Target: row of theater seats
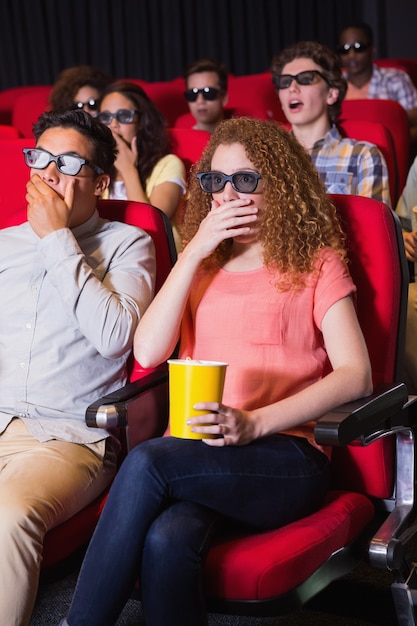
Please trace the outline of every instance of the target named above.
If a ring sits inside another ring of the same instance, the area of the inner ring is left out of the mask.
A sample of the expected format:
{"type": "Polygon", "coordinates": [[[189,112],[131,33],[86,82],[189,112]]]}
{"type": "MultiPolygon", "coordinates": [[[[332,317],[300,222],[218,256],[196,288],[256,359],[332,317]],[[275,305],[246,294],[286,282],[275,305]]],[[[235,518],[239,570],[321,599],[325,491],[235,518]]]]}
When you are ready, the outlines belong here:
{"type": "MultiPolygon", "coordinates": [[[[286,122],[284,117],[271,80],[271,76],[269,70],[260,73],[241,76],[229,75],[228,98],[228,107],[241,111],[262,119],[273,119],[286,122]]],[[[9,88],[0,91],[0,124],[12,124],[17,127],[21,136],[31,136],[31,124],[43,110],[47,108],[48,97],[51,90],[51,85],[33,85],[9,88]]],[[[183,115],[188,113],[188,106],[184,96],[184,80],[181,76],[168,81],[151,82],[136,78],[127,79],[140,85],[154,101],[166,117],[169,126],[173,127],[183,115]]],[[[417,87],[417,59],[407,58],[376,59],[375,63],[382,67],[394,67],[407,72],[417,87]]],[[[185,119],[184,124],[190,123],[185,119]]]]}
{"type": "MultiPolygon", "coordinates": [[[[340,124],[343,134],[358,140],[364,140],[377,144],[386,158],[389,174],[392,204],[394,207],[405,184],[409,166],[409,134],[407,117],[401,106],[393,101],[371,100],[343,101],[340,124]]],[[[47,109],[51,85],[42,85],[11,88],[0,92],[0,139],[23,137],[32,138],[32,125],[41,113],[47,109]]],[[[263,72],[258,74],[229,77],[229,97],[227,107],[232,114],[248,115],[262,119],[272,119],[285,124],[286,120],[273,86],[269,72],[263,72]]],[[[171,128],[191,128],[193,120],[184,97],[184,82],[182,78],[176,78],[172,80],[152,83],[138,79],[129,79],[142,86],[164,114],[171,128]]],[[[194,133],[187,135],[183,132],[179,136],[180,157],[184,159],[187,167],[201,155],[200,147],[206,143],[194,133]]],[[[417,60],[409,59],[383,59],[376,62],[382,66],[390,66],[408,71],[413,80],[417,83],[417,60]]]]}
{"type": "MultiPolygon", "coordinates": [[[[274,89],[269,70],[260,73],[242,76],[229,75],[228,98],[228,106],[231,110],[235,109],[261,119],[273,119],[285,122],[284,116],[274,89]]],[[[31,136],[32,123],[42,111],[46,110],[48,99],[51,89],[51,85],[34,85],[10,88],[0,91],[0,124],[11,124],[17,128],[21,136],[31,136]]],[[[127,79],[142,86],[166,117],[169,126],[183,125],[188,126],[190,122],[187,103],[184,97],[184,80],[181,76],[168,81],[151,82],[136,78],[127,79]]],[[[380,59],[374,62],[383,67],[393,67],[407,71],[417,87],[417,59],[404,58],[380,59]]]]}
{"type": "MultiPolygon", "coordinates": [[[[394,206],[405,183],[405,178],[407,173],[406,148],[404,144],[407,140],[406,132],[408,128],[405,124],[402,108],[393,103],[388,103],[393,105],[392,109],[399,114],[399,120],[403,122],[404,132],[398,136],[403,136],[404,142],[394,142],[392,134],[386,126],[381,123],[364,119],[356,119],[353,111],[352,116],[341,119],[340,130],[344,136],[368,141],[377,145],[383,153],[387,164],[390,183],[391,199],[392,206],[394,206]]],[[[0,126],[0,139],[7,150],[9,157],[6,168],[10,168],[10,177],[6,180],[13,180],[15,184],[0,191],[0,210],[5,209],[9,203],[8,194],[22,193],[23,181],[19,174],[21,172],[24,180],[27,173],[23,167],[21,152],[22,147],[27,147],[33,144],[33,138],[21,138],[13,126],[0,126]]],[[[199,159],[210,135],[204,131],[197,131],[190,128],[169,128],[172,152],[182,159],[188,173],[191,165],[199,159]]],[[[391,114],[391,124],[395,119],[391,114]]]]}
{"type": "MultiPolygon", "coordinates": [[[[392,207],[395,205],[404,186],[408,170],[408,124],[405,112],[398,103],[390,101],[365,101],[350,101],[344,103],[342,118],[340,122],[340,130],[344,136],[368,141],[378,146],[384,155],[387,164],[390,184],[392,207]]],[[[172,140],[172,152],[182,159],[188,172],[193,162],[198,161],[210,135],[204,131],[197,131],[190,128],[176,128],[169,128],[172,140]]],[[[0,125],[0,141],[8,141],[9,150],[15,141],[17,146],[24,144],[29,146],[34,137],[22,138],[15,127],[10,125],[0,125]]],[[[0,191],[0,209],[2,203],[0,191]]],[[[15,158],[11,155],[11,161],[15,158]]]]}
{"type": "MultiPolygon", "coordinates": [[[[259,74],[229,78],[228,105],[231,109],[237,109],[241,112],[262,119],[272,119],[285,120],[271,80],[270,72],[264,72],[259,74]]],[[[21,136],[31,136],[32,124],[43,111],[47,109],[51,85],[35,85],[31,86],[16,87],[0,91],[0,124],[11,124],[17,128],[21,136]]],[[[176,78],[169,81],[150,82],[135,78],[128,78],[128,80],[142,86],[148,95],[157,105],[166,118],[170,127],[176,126],[177,119],[190,111],[184,96],[184,78],[176,78]]]]}

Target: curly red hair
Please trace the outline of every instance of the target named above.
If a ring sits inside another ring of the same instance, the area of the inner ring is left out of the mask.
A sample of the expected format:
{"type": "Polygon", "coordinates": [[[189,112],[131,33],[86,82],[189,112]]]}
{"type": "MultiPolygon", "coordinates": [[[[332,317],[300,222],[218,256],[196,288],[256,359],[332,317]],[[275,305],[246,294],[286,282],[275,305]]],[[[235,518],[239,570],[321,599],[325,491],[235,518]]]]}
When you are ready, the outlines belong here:
{"type": "MultiPolygon", "coordinates": [[[[188,200],[181,232],[184,246],[195,235],[202,220],[211,209],[211,196],[201,190],[195,174],[210,170],[213,155],[219,145],[238,143],[243,146],[249,159],[261,175],[263,182],[263,210],[260,216],[260,237],[265,265],[273,271],[278,271],[281,276],[279,283],[281,288],[302,285],[307,274],[312,273],[317,252],[330,245],[346,262],[344,237],[336,210],[319,179],[308,153],[287,130],[276,123],[243,117],[221,121],[211,136],[199,162],[195,164],[192,170],[188,200]]],[[[208,264],[222,264],[230,254],[231,240],[227,240],[220,245],[209,259],[208,264]]]]}

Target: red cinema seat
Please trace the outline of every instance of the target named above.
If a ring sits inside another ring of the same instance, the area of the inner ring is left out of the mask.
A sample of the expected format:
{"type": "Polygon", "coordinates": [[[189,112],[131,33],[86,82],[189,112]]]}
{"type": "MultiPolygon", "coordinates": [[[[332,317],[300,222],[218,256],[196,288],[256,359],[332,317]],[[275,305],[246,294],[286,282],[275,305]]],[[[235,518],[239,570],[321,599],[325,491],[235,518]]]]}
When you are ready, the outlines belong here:
{"type": "Polygon", "coordinates": [[[33,147],[35,143],[34,139],[14,138],[16,139],[1,139],[2,150],[0,150],[0,168],[3,178],[7,183],[0,185],[0,227],[2,228],[19,224],[26,220],[26,184],[29,178],[29,169],[24,162],[23,147],[33,147]]]}
{"type": "Polygon", "coordinates": [[[399,69],[405,71],[410,77],[413,83],[417,87],[417,59],[409,57],[397,57],[395,58],[391,58],[375,59],[374,63],[380,67],[383,67],[399,69]]]}
{"type": "Polygon", "coordinates": [[[266,71],[261,73],[243,76],[230,76],[228,84],[228,99],[227,106],[235,109],[244,111],[246,115],[261,119],[273,119],[280,122],[286,123],[287,121],[282,110],[280,103],[273,84],[270,71],[266,71]]]}
{"type": "Polygon", "coordinates": [[[369,142],[377,146],[383,154],[387,166],[391,198],[391,205],[394,209],[402,191],[399,186],[398,162],[397,147],[389,131],[386,126],[379,122],[374,122],[355,119],[345,119],[337,125],[342,135],[356,140],[369,142]]]}
{"type": "Polygon", "coordinates": [[[46,86],[40,85],[30,85],[26,86],[20,86],[7,88],[0,91],[0,124],[12,124],[12,114],[14,105],[18,97],[27,93],[32,93],[44,88],[46,86]]]}
{"type": "Polygon", "coordinates": [[[210,133],[205,131],[195,130],[191,128],[170,128],[169,131],[171,138],[171,151],[183,161],[187,172],[189,172],[190,168],[195,162],[199,160],[206,145],[210,137],[210,133]]]}
{"type": "MultiPolygon", "coordinates": [[[[235,108],[227,106],[224,109],[224,115],[225,119],[229,119],[233,117],[247,116],[250,117],[261,117],[255,114],[253,109],[235,108]]],[[[195,119],[192,114],[188,112],[177,117],[174,128],[185,129],[192,129],[195,124],[195,119]]]]}
{"type": "Polygon", "coordinates": [[[344,100],[342,103],[340,121],[342,125],[345,120],[357,119],[372,122],[378,122],[383,124],[389,130],[396,148],[398,176],[398,183],[400,192],[404,188],[409,168],[410,144],[410,137],[408,120],[406,112],[399,103],[391,100],[367,99],[361,99],[357,100],[344,100]]]}
{"type": "Polygon", "coordinates": [[[185,99],[184,93],[185,89],[184,84],[184,79],[180,77],[167,81],[150,82],[142,81],[138,82],[153,101],[166,118],[169,127],[173,127],[175,123],[175,119],[180,115],[188,111],[188,105],[185,99]]]}
{"type": "Polygon", "coordinates": [[[19,133],[17,129],[13,126],[12,125],[0,124],[0,138],[1,140],[6,139],[15,139],[19,138],[19,133]]]}
{"type": "Polygon", "coordinates": [[[48,86],[40,86],[30,91],[19,96],[14,103],[12,113],[12,124],[18,129],[20,136],[29,138],[33,137],[32,127],[42,113],[49,109],[48,99],[52,88],[48,86]]]}

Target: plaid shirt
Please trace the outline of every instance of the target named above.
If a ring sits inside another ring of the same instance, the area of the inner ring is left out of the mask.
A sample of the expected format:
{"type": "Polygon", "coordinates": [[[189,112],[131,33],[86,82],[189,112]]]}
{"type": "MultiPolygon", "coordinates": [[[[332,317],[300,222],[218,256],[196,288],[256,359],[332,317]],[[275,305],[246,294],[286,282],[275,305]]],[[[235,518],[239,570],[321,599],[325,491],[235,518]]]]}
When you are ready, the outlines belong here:
{"type": "Polygon", "coordinates": [[[394,100],[400,103],[406,111],[417,107],[417,90],[408,74],[402,70],[391,68],[380,68],[374,64],[372,75],[369,85],[368,96],[369,99],[387,99],[394,100]]]}
{"type": "Polygon", "coordinates": [[[345,194],[372,197],[391,206],[388,172],[385,160],[379,149],[374,144],[342,137],[335,125],[326,134],[324,138],[314,144],[311,154],[313,162],[321,180],[325,186],[327,193],[345,194]]]}

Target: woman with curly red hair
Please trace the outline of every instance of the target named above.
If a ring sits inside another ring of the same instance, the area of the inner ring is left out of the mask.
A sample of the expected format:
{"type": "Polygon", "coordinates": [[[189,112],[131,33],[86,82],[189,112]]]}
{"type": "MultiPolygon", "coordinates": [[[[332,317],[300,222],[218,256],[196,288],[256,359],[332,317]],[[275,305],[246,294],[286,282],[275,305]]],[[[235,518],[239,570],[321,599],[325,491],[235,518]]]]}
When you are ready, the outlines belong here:
{"type": "Polygon", "coordinates": [[[347,267],[342,233],[335,209],[322,187],[308,154],[291,134],[273,123],[241,117],[221,122],[213,134],[192,179],[183,232],[184,249],[171,273],[138,325],[134,346],[136,358],[147,368],[167,359],[180,339],[179,357],[228,362],[222,403],[205,402],[204,394],[194,408],[208,412],[196,418],[183,417],[203,437],[202,441],[165,437],[144,442],[130,452],[117,475],[84,562],[67,622],[70,626],[114,624],[139,574],[146,626],[207,625],[201,570],[214,527],[231,524],[235,527],[271,530],[312,513],[320,507],[328,487],[328,455],[315,444],[311,427],[320,415],[340,404],[371,393],[372,388],[369,358],[353,305],[354,286],[347,267]]]}

